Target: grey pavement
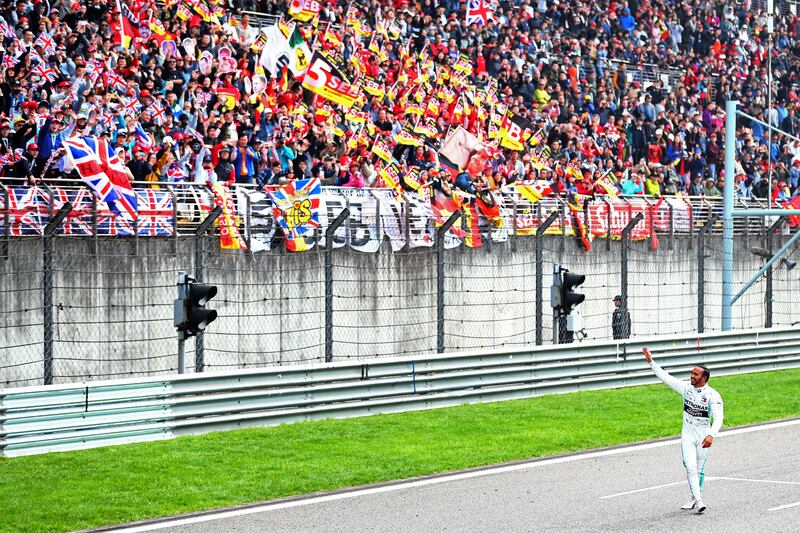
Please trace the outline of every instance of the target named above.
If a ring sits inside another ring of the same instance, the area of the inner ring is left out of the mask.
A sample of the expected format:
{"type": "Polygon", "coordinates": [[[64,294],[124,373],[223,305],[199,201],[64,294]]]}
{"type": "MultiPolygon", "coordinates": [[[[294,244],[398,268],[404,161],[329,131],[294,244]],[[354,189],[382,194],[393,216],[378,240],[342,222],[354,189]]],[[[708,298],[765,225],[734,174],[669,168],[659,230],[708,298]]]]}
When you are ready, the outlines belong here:
{"type": "Polygon", "coordinates": [[[701,516],[678,510],[689,496],[678,445],[674,443],[647,449],[633,449],[600,457],[584,457],[557,464],[544,464],[510,471],[486,472],[466,479],[440,480],[430,484],[401,484],[344,496],[340,493],[277,505],[241,515],[222,518],[200,517],[201,522],[175,526],[166,523],[155,525],[159,530],[179,533],[337,531],[359,532],[430,531],[474,532],[493,531],[513,532],[580,531],[722,531],[727,532],[800,531],[800,424],[760,431],[722,436],[715,441],[709,456],[704,497],[709,509],[701,516]],[[776,509],[794,503],[799,505],[776,509]]]}

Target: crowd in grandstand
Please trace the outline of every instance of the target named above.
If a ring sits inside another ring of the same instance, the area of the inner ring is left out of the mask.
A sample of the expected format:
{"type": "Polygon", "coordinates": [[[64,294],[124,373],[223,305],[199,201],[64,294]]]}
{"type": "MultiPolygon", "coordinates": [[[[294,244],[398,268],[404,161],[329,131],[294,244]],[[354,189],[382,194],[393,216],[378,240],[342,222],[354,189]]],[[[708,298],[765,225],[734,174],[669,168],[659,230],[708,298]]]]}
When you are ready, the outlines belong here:
{"type": "Polygon", "coordinates": [[[608,193],[608,184],[624,194],[720,196],[724,179],[735,179],[737,195],[785,200],[797,192],[800,179],[800,143],[740,118],[735,177],[723,175],[724,101],[737,97],[745,111],[795,135],[800,134],[797,85],[800,72],[797,16],[779,16],[769,37],[765,14],[750,4],[711,0],[649,2],[645,0],[506,1],[404,0],[361,2],[299,0],[291,14],[288,0],[165,0],[93,0],[77,2],[22,0],[4,3],[0,76],[0,158],[4,175],[32,183],[74,175],[63,142],[74,136],[105,137],[136,181],[226,181],[272,186],[318,175],[325,186],[388,187],[382,168],[394,160],[404,188],[411,168],[417,185],[474,192],[520,182],[548,181],[554,190],[571,190],[583,194],[608,193]],[[264,47],[273,46],[246,10],[275,15],[294,51],[299,41],[310,53],[320,49],[364,95],[353,107],[333,102],[314,92],[287,67],[272,69],[264,61],[264,47]],[[490,147],[479,169],[456,170],[438,154],[442,140],[459,125],[490,147]],[[502,142],[504,116],[517,118],[527,131],[523,144],[502,142]],[[659,74],[654,81],[638,77],[644,63],[659,74]],[[768,97],[767,72],[770,52],[774,84],[768,97]],[[389,149],[388,159],[376,146],[389,149]],[[467,4],[473,12],[467,24],[467,4]]]}

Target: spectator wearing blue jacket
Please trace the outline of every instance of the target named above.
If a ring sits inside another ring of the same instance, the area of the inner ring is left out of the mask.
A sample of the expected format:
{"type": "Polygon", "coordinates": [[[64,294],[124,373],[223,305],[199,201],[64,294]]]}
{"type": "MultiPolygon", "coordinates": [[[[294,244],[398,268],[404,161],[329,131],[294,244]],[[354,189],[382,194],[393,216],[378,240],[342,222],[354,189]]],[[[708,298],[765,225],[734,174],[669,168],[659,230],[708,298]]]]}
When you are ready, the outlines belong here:
{"type": "Polygon", "coordinates": [[[293,170],[293,165],[292,163],[296,157],[294,150],[286,145],[283,137],[276,138],[276,146],[275,150],[281,163],[281,171],[286,173],[289,169],[293,170]]]}
{"type": "Polygon", "coordinates": [[[244,134],[238,138],[237,145],[233,150],[232,159],[236,179],[236,183],[252,184],[256,178],[256,164],[260,159],[254,148],[248,145],[249,138],[244,134]]]}
{"type": "Polygon", "coordinates": [[[629,8],[625,8],[624,13],[619,22],[620,24],[620,28],[631,33],[636,26],[636,22],[633,16],[632,16],[629,8]]]}

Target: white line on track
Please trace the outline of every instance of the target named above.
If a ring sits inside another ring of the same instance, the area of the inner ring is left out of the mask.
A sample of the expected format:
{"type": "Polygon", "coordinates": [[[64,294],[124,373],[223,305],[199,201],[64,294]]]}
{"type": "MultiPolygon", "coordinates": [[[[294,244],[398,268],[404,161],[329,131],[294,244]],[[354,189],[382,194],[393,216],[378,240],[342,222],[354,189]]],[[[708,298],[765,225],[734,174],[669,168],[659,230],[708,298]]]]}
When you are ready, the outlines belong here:
{"type": "MultiPolygon", "coordinates": [[[[777,484],[800,485],[800,482],[793,481],[769,480],[729,477],[715,477],[707,476],[705,481],[717,481],[721,480],[726,481],[732,481],[749,482],[771,484],[777,484]]],[[[600,497],[600,499],[609,499],[617,497],[659,489],[687,483],[685,479],[681,481],[675,482],[648,487],[609,495],[600,497]]],[[[800,505],[800,503],[789,505],[800,505]]]]}
{"type": "MultiPolygon", "coordinates": [[[[542,467],[552,465],[616,455],[674,445],[680,442],[680,438],[633,445],[540,460],[455,473],[391,484],[364,488],[287,501],[278,501],[250,507],[208,513],[192,516],[178,517],[157,522],[137,525],[123,526],[112,530],[133,533],[151,531],[265,512],[316,504],[437,484],[542,467]]],[[[790,420],[722,431],[718,436],[722,437],[799,425],[800,419],[790,420]]]]}
{"type": "Polygon", "coordinates": [[[768,509],[767,511],[769,512],[781,510],[793,507],[800,506],[800,501],[796,502],[779,506],[772,508],[768,509]]]}
{"type": "Polygon", "coordinates": [[[659,489],[687,483],[684,479],[680,481],[664,484],[623,492],[600,497],[600,499],[609,499],[617,497],[659,489]]]}
{"type": "Polygon", "coordinates": [[[777,484],[800,485],[800,482],[792,481],[770,480],[751,479],[747,478],[723,477],[708,477],[705,479],[720,480],[740,481],[760,483],[777,484]]]}

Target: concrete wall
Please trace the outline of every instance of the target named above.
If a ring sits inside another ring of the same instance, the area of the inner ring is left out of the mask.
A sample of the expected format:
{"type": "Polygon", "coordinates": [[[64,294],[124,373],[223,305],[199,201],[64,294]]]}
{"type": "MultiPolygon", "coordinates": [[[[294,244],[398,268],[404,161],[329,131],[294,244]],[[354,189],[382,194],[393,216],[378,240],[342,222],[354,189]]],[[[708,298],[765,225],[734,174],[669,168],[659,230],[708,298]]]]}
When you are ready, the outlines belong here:
{"type": "MultiPolygon", "coordinates": [[[[194,239],[82,239],[61,237],[54,245],[54,374],[56,383],[175,372],[177,357],[172,312],[177,270],[194,271],[194,239]]],[[[221,252],[215,249],[207,258],[205,280],[220,287],[212,306],[221,315],[205,336],[207,366],[214,370],[323,360],[325,325],[324,255],[317,251],[300,254],[272,252],[252,256],[238,252],[221,252]]],[[[386,242],[377,255],[338,250],[333,253],[334,359],[435,352],[437,307],[436,252],[432,248],[392,254],[386,242]]],[[[495,243],[478,250],[463,248],[445,251],[445,347],[449,351],[475,348],[530,345],[535,341],[535,238],[521,237],[513,242],[495,243]]],[[[652,250],[649,241],[632,243],[629,249],[629,303],[635,336],[695,332],[697,327],[697,241],[663,239],[658,250],[652,250]]],[[[0,260],[0,386],[40,384],[43,371],[42,240],[12,239],[7,260],[0,260]]],[[[586,274],[586,302],[580,307],[589,339],[611,338],[612,297],[620,291],[621,243],[596,240],[588,253],[578,248],[573,238],[546,237],[543,241],[544,297],[543,308],[544,342],[549,343],[552,335],[549,296],[553,264],[559,263],[573,271],[586,274]]],[[[717,236],[706,238],[705,327],[707,331],[720,329],[721,242],[717,236]]],[[[788,325],[800,320],[797,307],[800,272],[779,268],[775,273],[774,324],[788,325]]],[[[734,328],[764,327],[764,285],[762,281],[737,303],[734,312],[734,328]]],[[[737,288],[763,263],[748,251],[752,244],[741,240],[736,244],[735,275],[737,288]]],[[[187,343],[187,366],[194,367],[193,340],[187,343]]]]}

